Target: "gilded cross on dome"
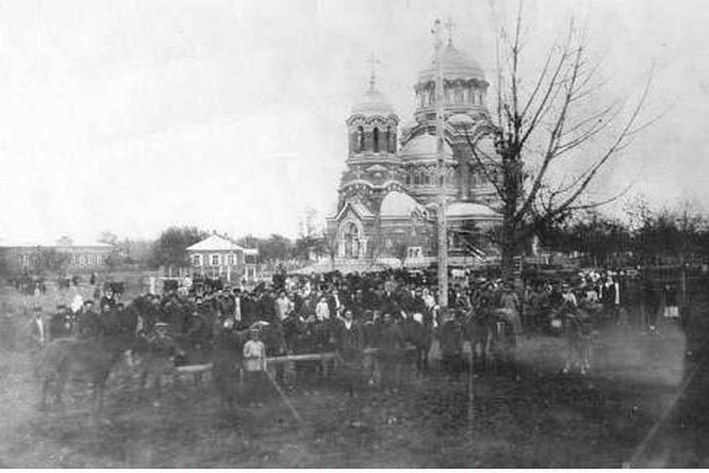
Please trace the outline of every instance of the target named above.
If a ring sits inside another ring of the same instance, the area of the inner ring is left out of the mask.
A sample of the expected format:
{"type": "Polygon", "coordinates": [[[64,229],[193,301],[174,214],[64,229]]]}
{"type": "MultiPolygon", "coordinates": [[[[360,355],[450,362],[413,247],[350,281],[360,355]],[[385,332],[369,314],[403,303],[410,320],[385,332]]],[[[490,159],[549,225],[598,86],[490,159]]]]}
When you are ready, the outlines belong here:
{"type": "Polygon", "coordinates": [[[376,65],[380,63],[380,62],[373,53],[372,53],[370,57],[367,62],[369,63],[371,69],[370,82],[370,89],[373,90],[375,89],[376,69],[376,65]]]}

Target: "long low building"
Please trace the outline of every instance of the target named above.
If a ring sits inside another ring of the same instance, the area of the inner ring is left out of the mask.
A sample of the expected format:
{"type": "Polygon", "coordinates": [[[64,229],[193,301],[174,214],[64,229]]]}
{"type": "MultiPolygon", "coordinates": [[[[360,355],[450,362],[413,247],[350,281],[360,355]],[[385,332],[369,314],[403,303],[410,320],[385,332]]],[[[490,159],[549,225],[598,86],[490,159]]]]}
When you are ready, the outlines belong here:
{"type": "Polygon", "coordinates": [[[82,241],[74,240],[68,237],[62,237],[55,241],[35,242],[16,242],[0,241],[0,254],[5,266],[10,272],[17,273],[27,271],[52,270],[56,272],[68,272],[72,273],[94,271],[105,268],[108,256],[114,251],[114,246],[106,243],[91,241],[82,241]]]}

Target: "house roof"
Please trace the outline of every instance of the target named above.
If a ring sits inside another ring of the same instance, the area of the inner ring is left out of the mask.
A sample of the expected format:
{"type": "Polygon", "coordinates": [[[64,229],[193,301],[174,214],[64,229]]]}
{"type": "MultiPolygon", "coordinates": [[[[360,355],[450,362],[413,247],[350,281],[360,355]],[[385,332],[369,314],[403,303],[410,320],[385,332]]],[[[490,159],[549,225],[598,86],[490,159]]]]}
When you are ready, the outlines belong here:
{"type": "Polygon", "coordinates": [[[47,248],[106,248],[104,249],[113,248],[113,245],[106,243],[90,240],[79,240],[71,238],[63,237],[62,238],[53,240],[20,240],[0,239],[0,248],[34,248],[38,247],[47,248]]]}
{"type": "Polygon", "coordinates": [[[187,248],[187,251],[245,251],[245,249],[230,239],[217,234],[213,234],[207,238],[187,248]]]}

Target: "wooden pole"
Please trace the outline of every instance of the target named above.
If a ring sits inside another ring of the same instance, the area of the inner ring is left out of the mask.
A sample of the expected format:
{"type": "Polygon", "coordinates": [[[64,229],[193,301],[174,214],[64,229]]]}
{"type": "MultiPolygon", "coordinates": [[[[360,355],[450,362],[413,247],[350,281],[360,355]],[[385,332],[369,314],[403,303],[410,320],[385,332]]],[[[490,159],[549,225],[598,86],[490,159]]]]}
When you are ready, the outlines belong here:
{"type": "Polygon", "coordinates": [[[303,419],[290,401],[280,387],[269,371],[265,371],[268,378],[271,382],[273,386],[291,412],[294,417],[299,423],[303,424],[303,419]]]}
{"type": "Polygon", "coordinates": [[[441,23],[437,18],[432,31],[435,36],[435,45],[437,69],[435,88],[437,152],[439,175],[439,196],[439,202],[437,226],[438,259],[437,263],[438,289],[438,305],[443,308],[448,307],[448,259],[447,230],[445,180],[446,175],[444,138],[444,95],[443,88],[444,84],[443,75],[442,54],[441,23]]]}

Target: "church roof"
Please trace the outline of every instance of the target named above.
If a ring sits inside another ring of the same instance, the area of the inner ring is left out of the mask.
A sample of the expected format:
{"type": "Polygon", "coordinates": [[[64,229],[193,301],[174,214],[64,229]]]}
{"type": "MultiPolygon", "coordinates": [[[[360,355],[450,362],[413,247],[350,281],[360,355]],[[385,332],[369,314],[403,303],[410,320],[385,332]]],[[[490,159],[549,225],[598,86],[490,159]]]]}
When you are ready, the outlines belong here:
{"type": "MultiPolygon", "coordinates": [[[[429,134],[424,134],[416,137],[407,142],[403,147],[401,151],[402,158],[437,159],[437,137],[429,134]]],[[[452,150],[448,143],[444,142],[444,153],[449,160],[453,154],[452,150]]]]}
{"type": "Polygon", "coordinates": [[[368,116],[375,115],[387,116],[396,114],[395,113],[394,109],[386,98],[382,93],[372,86],[367,90],[359,103],[353,107],[351,114],[355,115],[359,114],[368,116]]]}
{"type": "Polygon", "coordinates": [[[453,202],[446,207],[446,214],[448,218],[460,220],[471,219],[489,219],[493,220],[500,219],[501,215],[497,212],[489,207],[481,204],[477,204],[470,202],[453,202]]]}
{"type": "Polygon", "coordinates": [[[207,238],[193,245],[190,246],[185,250],[190,251],[244,251],[245,249],[230,239],[217,234],[213,234],[207,238]]]}
{"type": "Polygon", "coordinates": [[[373,218],[375,215],[371,212],[367,206],[357,199],[353,199],[346,202],[340,210],[335,217],[336,221],[340,219],[348,207],[351,207],[356,214],[362,219],[373,218]]]}
{"type": "MultiPolygon", "coordinates": [[[[472,79],[485,80],[484,72],[480,64],[475,60],[453,46],[452,43],[448,43],[442,53],[442,59],[444,78],[449,80],[454,79],[472,79]]],[[[424,67],[419,73],[419,82],[425,82],[435,80],[437,71],[435,60],[437,56],[433,55],[429,60],[424,67]]]]}
{"type": "Polygon", "coordinates": [[[469,126],[474,125],[475,121],[468,115],[459,113],[452,116],[448,119],[448,123],[452,125],[465,125],[469,126]]]}
{"type": "Polygon", "coordinates": [[[419,203],[412,197],[404,192],[396,191],[389,191],[382,201],[380,209],[380,216],[383,218],[410,218],[413,212],[421,207],[419,203]]]}

